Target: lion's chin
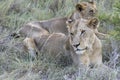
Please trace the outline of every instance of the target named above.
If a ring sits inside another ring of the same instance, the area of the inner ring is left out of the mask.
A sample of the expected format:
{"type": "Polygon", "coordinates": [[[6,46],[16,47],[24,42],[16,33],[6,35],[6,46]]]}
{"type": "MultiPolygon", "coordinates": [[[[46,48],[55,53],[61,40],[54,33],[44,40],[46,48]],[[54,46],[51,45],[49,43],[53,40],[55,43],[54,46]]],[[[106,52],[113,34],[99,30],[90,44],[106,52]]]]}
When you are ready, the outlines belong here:
{"type": "Polygon", "coordinates": [[[84,53],[86,51],[76,51],[76,54],[80,55],[84,53]]]}

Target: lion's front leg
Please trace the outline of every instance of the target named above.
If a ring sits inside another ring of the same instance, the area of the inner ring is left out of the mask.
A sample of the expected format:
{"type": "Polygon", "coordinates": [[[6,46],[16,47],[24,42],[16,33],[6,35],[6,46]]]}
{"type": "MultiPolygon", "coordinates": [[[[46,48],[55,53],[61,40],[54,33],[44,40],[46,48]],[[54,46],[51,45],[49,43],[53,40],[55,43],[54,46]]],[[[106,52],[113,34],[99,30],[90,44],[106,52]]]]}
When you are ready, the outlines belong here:
{"type": "Polygon", "coordinates": [[[34,39],[30,38],[25,38],[23,41],[23,43],[27,50],[30,55],[30,56],[32,59],[36,59],[37,57],[38,51],[34,41],[34,39]]]}

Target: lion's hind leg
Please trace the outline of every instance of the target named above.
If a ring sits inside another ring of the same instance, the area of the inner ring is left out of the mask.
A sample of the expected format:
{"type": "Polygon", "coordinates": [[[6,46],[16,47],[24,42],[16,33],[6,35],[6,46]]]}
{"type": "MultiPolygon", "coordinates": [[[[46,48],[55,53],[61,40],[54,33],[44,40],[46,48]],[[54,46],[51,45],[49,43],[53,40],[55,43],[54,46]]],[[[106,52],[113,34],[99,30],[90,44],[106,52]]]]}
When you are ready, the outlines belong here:
{"type": "Polygon", "coordinates": [[[23,43],[25,47],[27,50],[27,51],[32,59],[32,60],[37,59],[38,53],[38,51],[34,41],[34,39],[30,38],[25,38],[23,41],[23,43]]]}

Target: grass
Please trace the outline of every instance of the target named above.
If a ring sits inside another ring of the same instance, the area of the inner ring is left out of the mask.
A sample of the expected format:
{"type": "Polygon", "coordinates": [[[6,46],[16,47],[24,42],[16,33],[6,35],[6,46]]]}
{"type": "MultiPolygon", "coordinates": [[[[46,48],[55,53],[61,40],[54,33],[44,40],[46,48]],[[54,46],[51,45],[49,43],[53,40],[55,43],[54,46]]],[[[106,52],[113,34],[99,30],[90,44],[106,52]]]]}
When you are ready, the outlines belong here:
{"type": "MultiPolygon", "coordinates": [[[[116,76],[120,76],[117,72],[120,72],[120,59],[119,55],[120,51],[119,45],[120,43],[119,39],[120,31],[119,27],[120,25],[119,20],[120,22],[119,7],[117,1],[120,1],[118,0],[113,1],[114,3],[112,10],[108,10],[102,5],[105,4],[105,0],[101,1],[100,0],[97,7],[99,8],[98,17],[99,18],[101,22],[99,30],[101,32],[108,33],[112,36],[110,38],[114,39],[113,40],[109,39],[109,42],[112,44],[107,43],[107,40],[102,46],[109,45],[105,48],[104,47],[103,52],[105,56],[104,60],[103,60],[106,65],[112,68],[113,69],[108,70],[104,68],[104,71],[102,68],[94,69],[88,69],[84,70],[84,68],[82,69],[77,69],[74,65],[70,65],[65,67],[62,67],[55,63],[51,61],[45,56],[39,55],[39,60],[34,61],[30,61],[28,53],[25,52],[21,47],[20,43],[23,39],[22,38],[18,39],[13,39],[9,37],[9,35],[12,31],[16,31],[24,24],[30,21],[42,20],[49,19],[55,17],[60,17],[69,16],[69,14],[74,10],[74,6],[75,4],[71,1],[73,0],[67,0],[65,1],[66,5],[63,8],[59,7],[59,9],[55,14],[48,8],[52,2],[51,0],[38,0],[39,1],[36,3],[31,1],[37,1],[37,0],[15,0],[15,3],[14,0],[1,0],[0,3],[0,27],[2,27],[0,31],[0,80],[50,80],[98,80],[116,80],[116,76]],[[111,46],[112,48],[111,52],[108,52],[108,50],[111,46]],[[117,44],[113,44],[115,43],[117,38],[117,44]],[[117,49],[117,51],[114,50],[117,49]],[[115,67],[112,66],[116,65],[115,66],[115,67]]],[[[108,0],[111,1],[113,0],[108,0]]]]}

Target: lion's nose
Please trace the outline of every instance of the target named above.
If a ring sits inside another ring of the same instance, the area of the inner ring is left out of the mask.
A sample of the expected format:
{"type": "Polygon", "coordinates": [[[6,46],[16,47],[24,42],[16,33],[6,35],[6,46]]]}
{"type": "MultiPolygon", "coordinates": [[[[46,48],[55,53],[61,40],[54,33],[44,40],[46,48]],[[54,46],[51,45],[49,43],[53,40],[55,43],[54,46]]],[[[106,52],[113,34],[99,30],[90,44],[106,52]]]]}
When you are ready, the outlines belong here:
{"type": "Polygon", "coordinates": [[[69,18],[68,23],[72,23],[73,21],[74,20],[70,19],[69,18]]]}
{"type": "Polygon", "coordinates": [[[80,43],[74,45],[73,46],[77,48],[80,44],[80,43]]]}

